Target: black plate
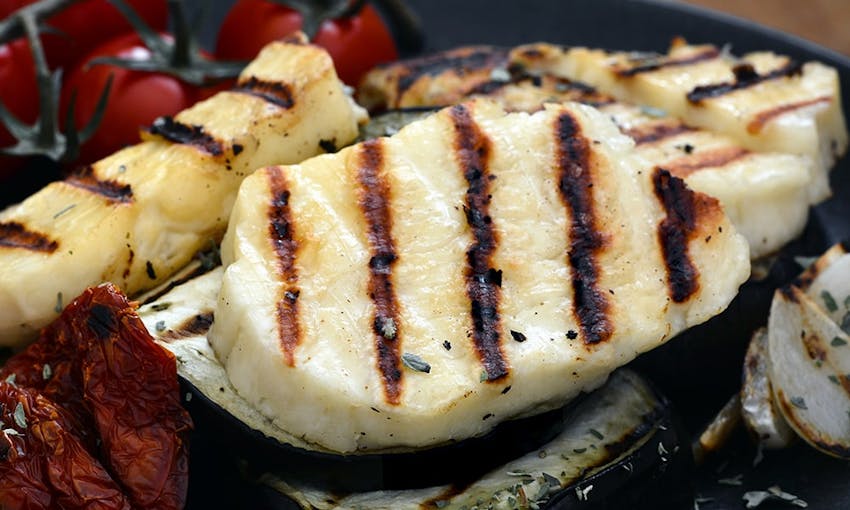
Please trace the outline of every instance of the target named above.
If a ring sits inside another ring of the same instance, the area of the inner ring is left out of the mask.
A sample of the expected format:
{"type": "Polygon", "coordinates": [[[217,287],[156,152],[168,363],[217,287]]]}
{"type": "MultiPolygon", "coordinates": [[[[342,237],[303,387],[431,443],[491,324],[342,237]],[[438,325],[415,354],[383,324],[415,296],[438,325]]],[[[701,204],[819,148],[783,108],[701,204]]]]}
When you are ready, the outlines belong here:
{"type": "MultiPolygon", "coordinates": [[[[800,60],[818,60],[837,68],[841,76],[843,98],[850,98],[850,59],[798,38],[719,13],[671,2],[642,0],[468,0],[461,2],[445,0],[408,0],[408,4],[420,15],[425,35],[425,52],[467,44],[511,45],[539,41],[627,50],[665,51],[672,37],[680,35],[695,43],[731,44],[736,54],[757,50],[772,50],[800,60]]],[[[742,493],[777,485],[809,502],[809,508],[850,508],[850,492],[847,488],[847,464],[825,457],[802,444],[781,452],[765,452],[764,459],[754,468],[755,449],[741,432],[727,449],[712,457],[693,477],[700,510],[743,508],[742,493]],[[741,485],[729,485],[728,479],[740,480],[741,485]]],[[[190,508],[280,508],[280,500],[265,489],[242,484],[235,465],[221,449],[227,439],[200,426],[193,447],[190,508]]],[[[692,433],[738,386],[743,344],[739,342],[735,352],[701,352],[699,356],[710,360],[686,374],[690,399],[675,398],[692,433]]],[[[845,157],[831,173],[835,197],[814,209],[803,240],[793,247],[797,251],[815,255],[833,243],[850,236],[850,160],[845,157]]],[[[742,313],[726,314],[727,328],[745,330],[765,321],[767,317],[752,317],[751,308],[744,305],[742,313]]],[[[688,345],[680,341],[661,356],[674,357],[688,350],[688,345]]],[[[213,19],[221,16],[230,2],[214,3],[213,19]]],[[[771,290],[757,288],[749,290],[762,300],[771,290]]],[[[669,372],[657,377],[662,388],[670,383],[663,378],[678,374],[669,372]]],[[[782,281],[790,272],[773,276],[782,281]]]]}

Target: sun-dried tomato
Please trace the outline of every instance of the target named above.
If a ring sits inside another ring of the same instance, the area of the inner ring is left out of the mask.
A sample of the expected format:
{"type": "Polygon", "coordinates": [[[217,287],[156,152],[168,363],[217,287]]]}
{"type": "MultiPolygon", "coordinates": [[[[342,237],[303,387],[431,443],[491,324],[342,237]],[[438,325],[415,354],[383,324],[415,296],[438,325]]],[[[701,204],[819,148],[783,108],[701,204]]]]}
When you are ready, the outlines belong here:
{"type": "Polygon", "coordinates": [[[76,435],[67,412],[34,390],[18,387],[10,383],[0,382],[0,420],[4,424],[0,433],[0,508],[5,510],[44,509],[131,509],[130,504],[119,486],[96,458],[92,457],[76,435]]]}
{"type": "MultiPolygon", "coordinates": [[[[39,340],[24,351],[10,359],[0,372],[0,378],[14,373],[16,383],[40,390],[47,397],[65,407],[73,417],[70,426],[96,431],[100,444],[95,452],[126,493],[134,508],[178,509],[184,507],[188,485],[188,437],[192,424],[188,414],[181,406],[175,359],[171,353],[156,345],[132,305],[114,285],[105,284],[87,290],[67,307],[58,319],[43,330],[39,340]]],[[[89,436],[81,443],[91,451],[93,442],[89,436]]]]}

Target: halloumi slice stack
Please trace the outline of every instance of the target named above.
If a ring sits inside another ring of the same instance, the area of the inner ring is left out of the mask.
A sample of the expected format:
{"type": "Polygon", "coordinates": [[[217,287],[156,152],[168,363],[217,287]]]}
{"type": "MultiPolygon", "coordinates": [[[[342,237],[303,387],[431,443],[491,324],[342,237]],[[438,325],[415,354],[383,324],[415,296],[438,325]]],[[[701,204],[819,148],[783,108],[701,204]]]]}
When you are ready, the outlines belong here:
{"type": "Polygon", "coordinates": [[[351,141],[357,136],[357,125],[366,113],[346,95],[326,52],[299,39],[270,44],[243,72],[234,88],[203,101],[171,118],[157,119],[140,144],[121,150],[63,181],[50,184],[20,204],[0,212],[0,345],[13,346],[25,344],[62,309],[63,302],[81,293],[86,287],[110,280],[130,295],[155,286],[223,235],[238,186],[256,168],[274,163],[293,163],[351,141]]]}
{"type": "Polygon", "coordinates": [[[683,182],[634,154],[633,145],[604,114],[581,104],[548,105],[537,113],[506,113],[493,101],[473,101],[442,110],[388,138],[379,138],[295,165],[267,167],[244,180],[220,252],[226,268],[209,340],[235,388],[276,425],[320,449],[341,453],[387,451],[436,445],[483,434],[502,421],[559,407],[582,391],[598,387],[613,369],[723,310],[749,275],[749,249],[715,199],[689,189],[683,182]]]}
{"type": "Polygon", "coordinates": [[[752,151],[789,153],[807,156],[814,161],[815,174],[809,190],[809,201],[816,204],[830,195],[828,173],[838,157],[846,151],[848,138],[842,107],[838,74],[835,69],[817,62],[798,63],[787,57],[768,52],[755,52],[736,58],[712,45],[691,45],[677,38],[666,55],[613,52],[578,47],[564,48],[546,44],[535,44],[514,48],[510,62],[522,65],[527,71],[549,73],[586,83],[621,100],[657,108],[690,124],[728,135],[742,146],[752,151]]]}
{"type": "MultiPolygon", "coordinates": [[[[589,86],[550,74],[532,75],[507,71],[515,62],[491,61],[487,73],[463,73],[453,68],[458,50],[428,57],[432,73],[414,82],[405,94],[397,95],[395,82],[387,82],[379,94],[380,77],[388,74],[412,76],[417,65],[402,61],[388,65],[367,75],[370,96],[383,98],[379,103],[402,107],[441,106],[476,97],[486,97],[497,101],[510,111],[537,111],[547,102],[576,101],[596,107],[612,117],[623,133],[635,140],[638,152],[648,160],[686,180],[692,188],[718,198],[737,229],[749,241],[751,257],[757,259],[774,253],[801,233],[806,223],[811,202],[809,195],[815,173],[814,161],[806,156],[777,152],[753,152],[743,147],[729,136],[710,130],[688,126],[679,119],[617,100],[589,86]]],[[[527,51],[514,51],[512,55],[521,60],[527,51]]]]}

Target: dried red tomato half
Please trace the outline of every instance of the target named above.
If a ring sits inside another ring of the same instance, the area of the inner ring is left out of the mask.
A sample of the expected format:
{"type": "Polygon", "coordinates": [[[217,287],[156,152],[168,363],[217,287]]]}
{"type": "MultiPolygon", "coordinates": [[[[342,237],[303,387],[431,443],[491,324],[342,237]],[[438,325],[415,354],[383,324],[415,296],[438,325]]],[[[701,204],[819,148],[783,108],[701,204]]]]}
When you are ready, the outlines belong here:
{"type": "Polygon", "coordinates": [[[193,424],[188,414],[181,406],[175,359],[171,353],[156,345],[126,297],[113,285],[105,284],[87,290],[66,307],[60,317],[43,330],[39,340],[21,353],[11,358],[0,372],[0,377],[14,376],[17,384],[38,390],[46,397],[68,410],[70,423],[81,431],[96,430],[96,437],[82,435],[81,444],[99,458],[125,492],[134,508],[178,509],[184,507],[188,486],[188,436],[193,424]]]}
{"type": "Polygon", "coordinates": [[[130,509],[130,505],[122,490],[98,460],[93,457],[77,436],[73,421],[65,410],[34,390],[18,387],[11,383],[0,382],[0,420],[3,424],[0,434],[0,507],[5,510],[62,508],[67,509],[130,509]]]}

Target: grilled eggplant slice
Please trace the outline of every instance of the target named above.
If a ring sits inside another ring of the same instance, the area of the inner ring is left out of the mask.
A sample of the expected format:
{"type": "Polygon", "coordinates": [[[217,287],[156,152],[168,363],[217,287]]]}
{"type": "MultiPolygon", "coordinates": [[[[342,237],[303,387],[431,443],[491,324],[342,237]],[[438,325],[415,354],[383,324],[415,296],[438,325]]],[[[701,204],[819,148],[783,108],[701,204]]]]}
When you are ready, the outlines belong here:
{"type": "MultiPolygon", "coordinates": [[[[685,483],[682,487],[654,485],[653,479],[665,473],[686,473],[689,466],[684,439],[678,435],[666,403],[649,385],[633,372],[621,370],[614,373],[606,384],[592,393],[570,412],[565,425],[558,435],[540,447],[461,484],[437,486],[419,489],[370,491],[341,495],[273,473],[264,474],[259,481],[273,487],[305,509],[381,509],[464,508],[583,508],[590,504],[613,508],[626,508],[635,505],[629,498],[638,498],[642,505],[648,506],[662,494],[667,506],[673,501],[689,504],[693,500],[685,483]],[[636,481],[644,486],[636,490],[636,481]]],[[[420,463],[420,471],[429,470],[432,466],[420,463]]]]}
{"type": "MultiPolygon", "coordinates": [[[[541,421],[521,420],[501,426],[500,432],[477,443],[462,442],[438,451],[427,450],[406,454],[348,457],[325,455],[292,446],[307,444],[278,428],[235,391],[205,338],[221,281],[222,267],[180,284],[140,308],[138,313],[159,344],[176,354],[180,374],[195,397],[206,405],[193,407],[193,419],[209,433],[219,431],[224,445],[243,459],[250,459],[252,473],[263,473],[261,480],[307,508],[346,507],[358,504],[370,508],[403,508],[431,501],[431,506],[452,508],[480,499],[520,507],[529,503],[565,508],[591,501],[651,501],[653,493],[662,495],[668,505],[674,490],[658,490],[666,472],[685,476],[690,466],[687,444],[666,400],[633,372],[624,369],[613,374],[602,388],[566,408],[552,412],[541,421]],[[450,490],[452,483],[465,489],[450,490]]],[[[677,489],[686,502],[692,498],[686,483],[677,489]]]]}
{"type": "Polygon", "coordinates": [[[344,92],[328,55],[323,49],[294,40],[270,44],[242,73],[236,86],[169,118],[158,119],[145,135],[143,142],[105,158],[64,181],[52,183],[23,202],[0,213],[0,345],[21,345],[31,339],[37,330],[58,314],[64,299],[78,295],[85,287],[111,280],[131,295],[156,285],[189,262],[195,253],[223,235],[239,183],[256,168],[273,163],[296,162],[324,151],[328,144],[341,146],[357,137],[357,124],[363,113],[344,92]]]}
{"type": "MultiPolygon", "coordinates": [[[[483,76],[470,77],[465,83],[457,84],[457,71],[449,72],[454,59],[451,52],[429,56],[434,65],[446,71],[429,78],[428,85],[439,93],[406,96],[405,107],[433,107],[442,105],[445,101],[484,97],[497,101],[508,111],[538,111],[544,103],[575,101],[594,106],[612,117],[622,132],[634,140],[639,153],[650,161],[684,179],[694,189],[718,198],[740,233],[746,237],[750,245],[751,257],[757,259],[773,253],[802,232],[806,222],[810,203],[808,196],[815,169],[811,159],[801,155],[773,152],[751,152],[726,135],[687,125],[678,119],[644,108],[621,102],[586,85],[550,74],[530,75],[517,69],[511,74],[503,70],[504,75],[482,82],[483,76]],[[450,96],[447,91],[453,87],[456,95],[450,96]],[[435,64],[441,57],[443,62],[440,67],[435,64]]],[[[517,68],[525,62],[527,51],[514,50],[507,66],[517,68]]],[[[388,112],[377,117],[381,125],[398,112],[388,112]]],[[[537,66],[548,70],[545,61],[537,66]]],[[[401,62],[394,65],[403,68],[408,64],[401,62]]],[[[551,54],[553,47],[543,46],[551,54]]],[[[375,77],[370,83],[377,82],[379,77],[375,77]]],[[[533,67],[531,71],[543,72],[533,67]]]]}
{"type": "Polygon", "coordinates": [[[847,132],[842,110],[837,70],[815,62],[801,64],[786,57],[767,52],[750,53],[738,59],[712,45],[691,45],[677,38],[666,55],[653,55],[603,51],[584,48],[560,48],[542,43],[516,48],[510,59],[531,72],[546,72],[587,83],[619,99],[656,108],[682,119],[690,125],[722,132],[747,149],[760,152],[784,152],[806,156],[814,162],[814,174],[808,190],[809,202],[816,203],[830,196],[828,172],[847,147],[847,132]]]}
{"type": "Polygon", "coordinates": [[[599,386],[610,371],[683,330],[722,311],[750,272],[747,247],[713,198],[690,191],[682,182],[630,153],[631,144],[606,117],[584,105],[552,106],[535,114],[506,114],[494,103],[478,101],[450,108],[407,127],[393,137],[377,139],[293,166],[263,168],[243,183],[221,251],[225,274],[210,340],[235,389],[280,427],[320,448],[342,453],[385,451],[433,446],[484,434],[502,421],[559,407],[580,392],[599,386]]]}

